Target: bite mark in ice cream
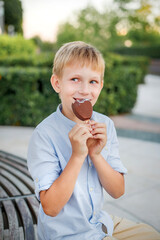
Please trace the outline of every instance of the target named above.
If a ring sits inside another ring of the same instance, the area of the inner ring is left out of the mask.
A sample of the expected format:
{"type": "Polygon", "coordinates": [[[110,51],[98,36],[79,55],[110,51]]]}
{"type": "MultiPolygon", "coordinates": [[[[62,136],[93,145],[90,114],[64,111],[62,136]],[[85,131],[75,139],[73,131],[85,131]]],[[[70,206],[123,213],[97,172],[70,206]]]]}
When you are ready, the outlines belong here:
{"type": "Polygon", "coordinates": [[[91,102],[87,99],[82,99],[84,100],[75,100],[74,104],[73,102],[72,104],[72,108],[74,113],[77,117],[78,118],[83,121],[89,120],[91,118],[93,110],[91,102]]]}

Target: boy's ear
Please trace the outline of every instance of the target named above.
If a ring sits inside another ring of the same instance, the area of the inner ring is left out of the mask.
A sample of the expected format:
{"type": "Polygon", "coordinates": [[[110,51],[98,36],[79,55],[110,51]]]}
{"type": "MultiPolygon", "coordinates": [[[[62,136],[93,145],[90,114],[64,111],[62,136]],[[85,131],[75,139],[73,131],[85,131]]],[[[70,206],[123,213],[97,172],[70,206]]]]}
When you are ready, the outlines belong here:
{"type": "Polygon", "coordinates": [[[51,77],[50,81],[52,86],[55,91],[55,92],[60,93],[60,89],[59,80],[57,76],[53,74],[51,77]]]}
{"type": "Polygon", "coordinates": [[[102,78],[101,85],[101,91],[102,89],[104,84],[104,80],[102,78]]]}

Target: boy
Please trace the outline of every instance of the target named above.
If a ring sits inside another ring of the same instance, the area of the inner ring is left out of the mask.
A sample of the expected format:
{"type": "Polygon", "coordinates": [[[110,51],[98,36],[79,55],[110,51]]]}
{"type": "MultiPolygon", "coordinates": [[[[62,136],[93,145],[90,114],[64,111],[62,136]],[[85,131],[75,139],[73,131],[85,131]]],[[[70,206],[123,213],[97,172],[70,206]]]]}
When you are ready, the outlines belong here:
{"type": "Polygon", "coordinates": [[[105,66],[104,61],[99,51],[93,47],[83,42],[74,42],[68,43],[61,47],[57,53],[54,60],[53,74],[51,78],[51,83],[53,88],[60,96],[61,102],[56,111],[38,125],[34,132],[30,142],[28,153],[28,164],[29,170],[35,183],[35,190],[37,198],[40,200],[40,207],[38,221],[38,236],[40,240],[49,239],[59,240],[63,239],[70,240],[83,240],[87,239],[94,240],[108,239],[112,236],[114,226],[111,216],[102,210],[103,196],[103,188],[114,198],[120,197],[124,192],[124,175],[127,171],[120,161],[116,132],[112,121],[107,117],[94,111],[91,120],[87,123],[83,122],[76,117],[73,112],[71,106],[76,100],[80,100],[89,99],[93,107],[96,102],[103,86],[103,78],[105,66]]]}

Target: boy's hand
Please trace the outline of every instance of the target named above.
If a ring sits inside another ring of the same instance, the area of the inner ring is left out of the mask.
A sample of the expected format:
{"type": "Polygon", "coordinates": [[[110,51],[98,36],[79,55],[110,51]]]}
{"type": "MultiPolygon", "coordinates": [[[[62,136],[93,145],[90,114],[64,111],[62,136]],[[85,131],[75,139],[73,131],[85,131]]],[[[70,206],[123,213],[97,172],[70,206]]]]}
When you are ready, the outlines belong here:
{"type": "Polygon", "coordinates": [[[90,133],[91,129],[90,125],[88,124],[76,124],[69,133],[69,137],[72,147],[72,155],[74,155],[78,157],[83,157],[85,160],[85,158],[87,155],[88,154],[87,139],[92,138],[92,134],[90,133]]]}
{"type": "Polygon", "coordinates": [[[92,138],[90,138],[87,140],[88,152],[91,158],[97,156],[95,155],[99,155],[106,144],[107,140],[107,134],[106,125],[103,123],[98,123],[94,121],[90,121],[90,125],[92,129],[91,134],[92,134],[92,138]]]}

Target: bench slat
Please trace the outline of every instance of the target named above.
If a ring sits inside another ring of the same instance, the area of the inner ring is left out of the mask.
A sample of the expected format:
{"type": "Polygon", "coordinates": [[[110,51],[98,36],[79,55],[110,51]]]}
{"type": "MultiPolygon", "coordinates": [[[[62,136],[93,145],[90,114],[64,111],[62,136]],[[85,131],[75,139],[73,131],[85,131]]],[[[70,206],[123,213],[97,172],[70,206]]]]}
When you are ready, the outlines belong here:
{"type": "MultiPolygon", "coordinates": [[[[22,219],[25,235],[25,239],[29,240],[29,239],[33,239],[34,234],[34,230],[32,217],[28,207],[24,199],[20,199],[16,198],[15,201],[19,210],[20,215],[22,219]],[[32,235],[32,238],[31,237],[32,235]]],[[[10,182],[2,176],[1,177],[2,182],[1,180],[2,185],[7,187],[8,192],[14,196],[20,195],[20,193],[18,189],[10,182]]],[[[6,212],[7,212],[7,216],[8,214],[9,216],[11,209],[8,208],[6,212]]],[[[5,206],[9,201],[4,201],[5,206]]],[[[4,193],[4,196],[0,196],[2,197],[6,197],[4,193]]],[[[15,213],[16,215],[16,212],[15,213]]],[[[12,220],[13,222],[13,219],[12,220]]]]}
{"type": "Polygon", "coordinates": [[[31,177],[28,171],[27,166],[21,166],[16,163],[13,161],[11,161],[7,159],[1,158],[1,162],[2,162],[10,166],[12,166],[12,167],[17,169],[22,172],[26,175],[30,177],[31,177]]]}
{"type": "Polygon", "coordinates": [[[24,232],[22,227],[20,227],[19,230],[19,236],[20,240],[24,240],[24,232]]]}
{"type": "Polygon", "coordinates": [[[2,162],[1,163],[2,169],[4,169],[15,176],[19,179],[24,183],[26,184],[24,185],[27,185],[32,192],[33,194],[34,192],[34,185],[33,180],[29,177],[27,176],[23,173],[18,170],[13,168],[14,167],[9,166],[2,162]]]}
{"type": "Polygon", "coordinates": [[[38,217],[39,207],[39,203],[36,197],[30,196],[32,197],[27,197],[27,200],[31,210],[34,215],[35,219],[39,218],[38,217]]]}
{"type": "Polygon", "coordinates": [[[8,240],[6,239],[25,240],[38,240],[37,231],[37,222],[39,207],[39,202],[35,196],[34,191],[34,183],[27,168],[27,161],[18,157],[14,155],[10,154],[0,151],[0,174],[1,172],[0,179],[0,240],[3,239],[8,240]]]}
{"type": "Polygon", "coordinates": [[[27,166],[27,162],[26,159],[23,158],[10,153],[4,152],[5,151],[0,151],[0,158],[3,158],[8,159],[8,160],[13,162],[13,161],[17,163],[19,166],[19,164],[25,166],[27,166]]]}
{"type": "MultiPolygon", "coordinates": [[[[14,206],[12,202],[13,201],[7,200],[9,201],[2,201],[2,203],[4,207],[7,217],[9,226],[9,231],[10,239],[15,239],[19,240],[19,233],[18,229],[19,227],[16,211],[14,206]]],[[[0,193],[0,197],[6,197],[8,196],[6,192],[1,188],[0,193]]],[[[4,238],[5,240],[5,236],[7,238],[8,234],[8,232],[4,233],[4,238]],[[5,235],[6,234],[7,234],[6,236],[5,235]]]]}
{"type": "Polygon", "coordinates": [[[38,240],[37,227],[37,225],[34,225],[35,236],[35,240],[38,240]]]}
{"type": "Polygon", "coordinates": [[[11,238],[10,237],[10,233],[8,229],[5,229],[4,232],[4,238],[2,239],[6,240],[10,240],[11,238]]]}
{"type": "Polygon", "coordinates": [[[10,181],[14,183],[15,186],[16,184],[16,187],[22,192],[20,193],[27,195],[25,194],[30,194],[32,193],[28,187],[25,187],[27,186],[12,174],[3,169],[1,171],[1,175],[3,176],[10,181]]]}
{"type": "Polygon", "coordinates": [[[24,240],[24,231],[22,227],[21,228],[20,226],[19,231],[20,240],[24,240]]]}
{"type": "Polygon", "coordinates": [[[29,210],[27,205],[25,201],[23,200],[25,199],[18,199],[14,200],[16,201],[18,208],[20,212],[20,214],[22,218],[24,230],[25,240],[29,240],[33,239],[33,240],[35,239],[35,235],[34,230],[32,217],[29,210]]]}
{"type": "MultiPolygon", "coordinates": [[[[0,239],[3,239],[3,231],[4,227],[2,213],[2,207],[1,209],[2,205],[0,202],[0,239]]],[[[0,190],[1,192],[1,188],[0,190]]]]}

